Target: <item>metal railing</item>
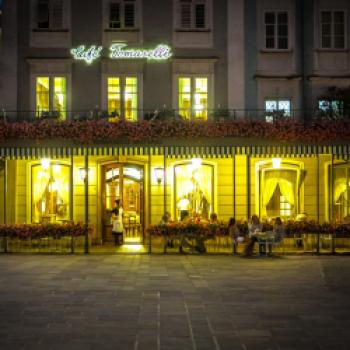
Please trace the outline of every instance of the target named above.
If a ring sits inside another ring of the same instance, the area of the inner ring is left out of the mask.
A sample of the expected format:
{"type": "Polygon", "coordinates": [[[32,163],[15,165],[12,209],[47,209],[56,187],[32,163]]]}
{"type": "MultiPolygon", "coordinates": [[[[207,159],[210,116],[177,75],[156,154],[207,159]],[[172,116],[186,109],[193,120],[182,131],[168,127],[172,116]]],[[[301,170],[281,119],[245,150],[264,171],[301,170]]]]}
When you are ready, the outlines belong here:
{"type": "Polygon", "coordinates": [[[261,109],[202,109],[198,110],[190,109],[173,109],[162,108],[158,109],[133,109],[125,110],[122,114],[116,111],[110,112],[101,109],[81,110],[67,110],[46,112],[41,112],[30,110],[19,110],[13,111],[4,109],[0,110],[0,121],[13,122],[46,120],[77,120],[81,121],[88,120],[96,120],[117,121],[122,120],[134,122],[135,121],[146,120],[150,121],[157,120],[181,120],[204,121],[208,120],[215,121],[220,121],[246,119],[272,122],[279,120],[304,121],[327,120],[331,121],[336,120],[350,120],[350,110],[324,110],[319,109],[305,110],[294,109],[287,112],[279,110],[268,111],[261,109]]]}

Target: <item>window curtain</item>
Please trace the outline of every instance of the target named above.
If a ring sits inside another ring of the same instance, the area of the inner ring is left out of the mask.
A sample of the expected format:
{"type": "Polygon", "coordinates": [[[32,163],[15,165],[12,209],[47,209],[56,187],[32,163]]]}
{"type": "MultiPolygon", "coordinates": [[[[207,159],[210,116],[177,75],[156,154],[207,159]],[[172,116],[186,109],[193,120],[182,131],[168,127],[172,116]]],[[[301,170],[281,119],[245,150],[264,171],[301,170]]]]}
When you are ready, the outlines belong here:
{"type": "Polygon", "coordinates": [[[279,186],[281,193],[285,198],[287,202],[294,206],[295,204],[295,196],[296,176],[296,172],[292,170],[271,170],[264,173],[262,189],[262,216],[267,216],[266,208],[272,197],[278,185],[279,186]]]}
{"type": "Polygon", "coordinates": [[[45,173],[41,173],[37,171],[38,170],[34,168],[32,180],[33,182],[33,189],[32,198],[34,209],[33,221],[39,221],[41,218],[41,212],[42,214],[41,205],[42,198],[47,187],[49,182],[49,175],[45,173]]]}
{"type": "Polygon", "coordinates": [[[344,178],[343,177],[335,180],[334,184],[333,195],[333,199],[334,203],[336,203],[338,202],[340,197],[347,189],[347,185],[346,178],[344,178]]]}

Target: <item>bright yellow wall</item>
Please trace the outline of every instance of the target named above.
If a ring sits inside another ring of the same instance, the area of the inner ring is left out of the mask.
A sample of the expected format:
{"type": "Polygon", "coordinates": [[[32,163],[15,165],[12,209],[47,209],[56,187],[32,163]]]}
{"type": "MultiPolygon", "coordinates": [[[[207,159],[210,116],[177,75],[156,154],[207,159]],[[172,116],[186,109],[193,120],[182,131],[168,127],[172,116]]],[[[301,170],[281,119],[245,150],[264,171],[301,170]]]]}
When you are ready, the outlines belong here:
{"type": "MultiPolygon", "coordinates": [[[[203,163],[214,164],[214,187],[215,209],[220,219],[226,221],[233,215],[238,219],[247,219],[247,155],[236,155],[235,160],[236,194],[235,193],[236,212],[234,213],[233,200],[234,193],[233,182],[233,163],[231,158],[213,158],[203,159],[203,163]]],[[[321,221],[328,220],[328,185],[327,166],[331,160],[331,155],[319,155],[319,188],[317,188],[317,157],[289,158],[296,161],[301,162],[306,173],[303,185],[303,196],[300,211],[305,211],[310,219],[317,219],[317,195],[319,195],[319,217],[321,221]]],[[[31,193],[30,184],[30,165],[39,161],[19,160],[7,160],[8,172],[7,223],[22,223],[31,221],[30,209],[31,203],[30,197],[31,193]]],[[[148,223],[149,211],[151,211],[151,223],[158,223],[164,212],[164,183],[158,184],[154,175],[154,167],[164,167],[164,157],[153,155],[151,166],[151,185],[148,189],[148,156],[131,157],[118,159],[122,162],[137,162],[144,165],[145,184],[144,189],[144,210],[146,227],[148,223]],[[149,189],[151,194],[151,203],[149,203],[149,189]]],[[[97,232],[101,232],[101,221],[100,214],[101,208],[100,165],[106,161],[118,161],[117,157],[90,157],[89,162],[90,173],[89,186],[89,223],[95,226],[97,232]]],[[[79,168],[84,167],[84,157],[74,157],[73,218],[75,222],[85,222],[85,203],[84,184],[80,176],[79,168]]],[[[167,209],[174,215],[174,201],[173,180],[174,165],[191,159],[167,158],[167,209]]],[[[255,173],[256,169],[256,163],[264,159],[252,157],[250,163],[251,214],[256,213],[256,202],[258,198],[255,173]]],[[[0,198],[3,198],[3,172],[0,172],[0,198]]],[[[3,222],[3,201],[0,199],[0,222],[3,222]]],[[[70,159],[58,160],[70,165],[70,159]]]]}

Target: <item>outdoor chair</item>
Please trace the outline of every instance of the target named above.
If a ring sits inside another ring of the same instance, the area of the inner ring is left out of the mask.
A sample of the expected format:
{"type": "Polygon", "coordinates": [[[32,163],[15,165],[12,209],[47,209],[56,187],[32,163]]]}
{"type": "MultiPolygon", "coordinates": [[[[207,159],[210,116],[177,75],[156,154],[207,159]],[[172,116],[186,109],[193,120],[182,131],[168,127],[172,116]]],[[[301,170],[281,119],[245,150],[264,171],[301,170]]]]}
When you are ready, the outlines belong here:
{"type": "Polygon", "coordinates": [[[322,249],[327,249],[328,246],[330,250],[332,247],[332,243],[333,239],[331,234],[322,234],[319,241],[320,247],[318,248],[322,249]],[[324,247],[325,245],[325,248],[324,247]]]}
{"type": "Polygon", "coordinates": [[[294,247],[300,247],[300,243],[302,247],[304,252],[306,252],[305,251],[307,247],[307,235],[303,234],[299,234],[301,235],[299,236],[296,234],[293,235],[294,247]]]}

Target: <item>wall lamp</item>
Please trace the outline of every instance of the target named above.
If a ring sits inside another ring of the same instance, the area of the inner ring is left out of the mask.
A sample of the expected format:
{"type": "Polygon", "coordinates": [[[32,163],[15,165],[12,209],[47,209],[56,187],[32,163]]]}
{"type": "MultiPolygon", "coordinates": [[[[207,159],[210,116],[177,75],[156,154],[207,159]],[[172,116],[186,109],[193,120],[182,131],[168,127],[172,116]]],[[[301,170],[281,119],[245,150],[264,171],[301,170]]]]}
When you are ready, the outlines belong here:
{"type": "MultiPolygon", "coordinates": [[[[84,181],[85,181],[86,177],[86,169],[84,168],[79,168],[79,172],[81,180],[84,181]]],[[[90,168],[88,168],[88,175],[90,178],[90,172],[91,174],[90,168]]]]}
{"type": "Polygon", "coordinates": [[[160,167],[156,167],[155,169],[154,167],[154,174],[155,178],[157,181],[158,185],[160,185],[164,178],[164,168],[160,167]]]}

